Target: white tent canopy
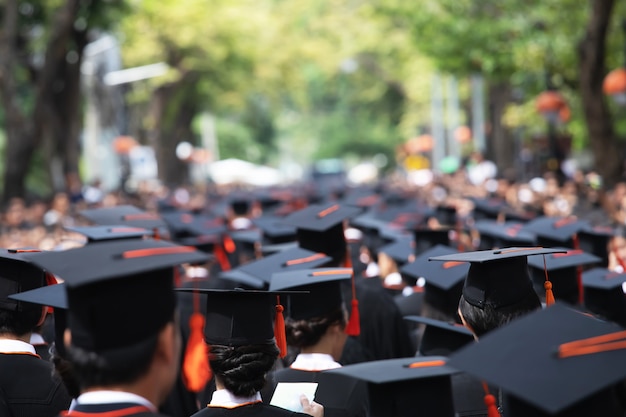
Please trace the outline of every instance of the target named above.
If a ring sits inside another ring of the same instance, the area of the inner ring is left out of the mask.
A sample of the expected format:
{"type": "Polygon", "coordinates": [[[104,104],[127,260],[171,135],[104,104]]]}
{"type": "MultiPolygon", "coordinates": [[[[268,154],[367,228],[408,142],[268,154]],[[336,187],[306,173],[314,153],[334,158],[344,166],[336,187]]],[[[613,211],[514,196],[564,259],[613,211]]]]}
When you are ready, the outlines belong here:
{"type": "Polygon", "coordinates": [[[266,166],[262,166],[238,159],[232,158],[210,163],[208,168],[209,174],[213,181],[217,184],[229,184],[234,183],[245,184],[255,186],[269,186],[281,184],[283,181],[283,176],[279,170],[266,166]]]}

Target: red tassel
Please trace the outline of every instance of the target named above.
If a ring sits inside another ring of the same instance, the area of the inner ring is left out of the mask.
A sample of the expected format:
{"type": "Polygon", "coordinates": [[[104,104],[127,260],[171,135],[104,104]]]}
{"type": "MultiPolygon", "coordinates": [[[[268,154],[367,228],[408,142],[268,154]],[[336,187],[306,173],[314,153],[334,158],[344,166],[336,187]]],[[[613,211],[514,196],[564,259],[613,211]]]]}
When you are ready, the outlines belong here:
{"type": "Polygon", "coordinates": [[[218,244],[216,244],[214,250],[214,254],[221,267],[222,271],[229,271],[231,268],[231,266],[227,256],[223,248],[218,244]]]}
{"type": "Polygon", "coordinates": [[[284,308],[280,303],[279,297],[277,296],[276,314],[274,326],[274,333],[276,341],[277,346],[280,352],[280,357],[282,358],[286,357],[287,353],[287,344],[286,339],[284,318],[283,314],[284,308]]]}
{"type": "Polygon", "coordinates": [[[346,250],[346,252],[344,260],[344,265],[342,265],[346,268],[351,268],[353,267],[351,257],[351,252],[349,247],[347,247],[346,250]]]}
{"type": "Polygon", "coordinates": [[[197,393],[201,391],[212,377],[208,357],[208,347],[204,340],[204,331],[205,319],[203,315],[199,313],[193,313],[190,318],[189,322],[190,328],[190,336],[186,347],[183,365],[182,366],[182,374],[185,385],[189,391],[197,393]]]}
{"type": "Polygon", "coordinates": [[[226,235],[224,235],[223,240],[224,250],[225,248],[226,252],[231,254],[236,250],[236,246],[233,240],[230,236],[226,235]]]}
{"type": "Polygon", "coordinates": [[[490,417],[501,417],[496,405],[496,401],[495,397],[491,394],[486,394],[484,398],[484,401],[487,407],[487,416],[490,417]]]}
{"type": "Polygon", "coordinates": [[[360,336],[360,317],[358,305],[358,300],[355,298],[353,298],[351,303],[352,305],[350,317],[345,330],[346,334],[350,336],[360,336]]]}

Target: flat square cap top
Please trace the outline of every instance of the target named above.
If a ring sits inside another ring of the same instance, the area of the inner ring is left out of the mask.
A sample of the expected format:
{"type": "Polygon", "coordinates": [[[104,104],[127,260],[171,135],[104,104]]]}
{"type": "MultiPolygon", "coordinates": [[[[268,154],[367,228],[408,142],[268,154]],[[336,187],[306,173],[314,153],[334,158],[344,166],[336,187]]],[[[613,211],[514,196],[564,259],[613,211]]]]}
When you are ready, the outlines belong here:
{"type": "Polygon", "coordinates": [[[294,226],[299,229],[323,232],[341,223],[346,219],[353,217],[362,211],[358,208],[332,203],[314,204],[287,216],[281,220],[282,224],[294,226]]]}
{"type": "MultiPolygon", "coordinates": [[[[593,264],[601,262],[601,258],[578,249],[574,249],[560,248],[561,253],[550,253],[545,255],[545,268],[549,271],[585,265],[593,264]]],[[[544,256],[528,256],[528,265],[534,268],[544,270],[544,256]]]]}
{"type": "Polygon", "coordinates": [[[462,262],[453,261],[441,262],[429,262],[430,259],[446,256],[454,256],[463,255],[456,250],[448,246],[442,245],[438,245],[415,257],[414,261],[400,268],[401,273],[416,279],[423,277],[428,285],[431,285],[444,290],[450,290],[465,279],[469,269],[469,264],[462,262]]]}
{"type": "Polygon", "coordinates": [[[447,366],[447,358],[439,356],[430,356],[428,357],[418,357],[372,361],[356,364],[343,366],[343,367],[327,371],[331,373],[344,375],[366,381],[373,384],[384,384],[449,375],[459,372],[454,368],[447,366]]]}
{"type": "Polygon", "coordinates": [[[575,354],[573,347],[565,344],[571,342],[578,343],[582,340],[623,330],[617,325],[596,319],[557,302],[553,305],[525,316],[491,332],[480,339],[479,343],[468,345],[450,356],[449,365],[498,386],[507,393],[551,414],[555,414],[625,378],[626,374],[626,349],[621,349],[589,354],[575,354]]]}
{"type": "Polygon", "coordinates": [[[65,284],[63,282],[58,284],[48,285],[31,290],[11,295],[9,298],[18,301],[22,301],[43,306],[47,306],[59,309],[67,309],[68,307],[65,284]]]}
{"type": "Polygon", "coordinates": [[[147,212],[131,205],[123,205],[119,206],[99,208],[80,211],[80,215],[93,223],[97,225],[123,225],[139,227],[150,229],[159,228],[167,228],[165,221],[157,214],[147,212]]]}
{"type": "Polygon", "coordinates": [[[199,263],[207,261],[208,255],[191,247],[178,245],[165,241],[160,240],[144,239],[101,242],[88,245],[80,248],[54,252],[45,252],[28,254],[28,258],[31,262],[63,279],[71,287],[76,287],[156,270],[163,269],[186,263],[199,263]]]}
{"type": "Polygon", "coordinates": [[[153,236],[153,231],[143,228],[120,225],[106,225],[104,226],[69,226],[65,227],[66,230],[80,234],[86,237],[89,242],[96,242],[109,240],[132,239],[140,239],[144,237],[149,237],[153,236]]]}
{"type": "Polygon", "coordinates": [[[477,263],[486,263],[506,259],[527,256],[567,252],[567,249],[558,249],[538,247],[531,248],[525,247],[511,247],[501,249],[467,252],[438,256],[432,256],[428,259],[431,261],[451,261],[477,263]]]}
{"type": "Polygon", "coordinates": [[[236,269],[255,278],[269,284],[272,280],[272,276],[276,273],[297,270],[317,268],[325,265],[329,263],[331,258],[324,254],[311,251],[297,247],[294,247],[243,265],[236,269]]]}
{"type": "Polygon", "coordinates": [[[539,236],[565,242],[578,232],[588,227],[589,227],[589,222],[575,217],[548,217],[544,216],[530,221],[524,225],[523,230],[533,233],[539,236]]]}
{"type": "Polygon", "coordinates": [[[612,271],[606,268],[593,268],[582,273],[582,279],[584,287],[609,290],[618,287],[622,287],[626,280],[626,272],[621,273],[612,271]]]}
{"type": "Polygon", "coordinates": [[[0,310],[17,311],[32,310],[35,306],[27,305],[8,297],[11,295],[27,291],[47,285],[46,275],[43,269],[31,262],[27,256],[33,253],[38,253],[41,251],[34,249],[0,249],[0,310]]]}

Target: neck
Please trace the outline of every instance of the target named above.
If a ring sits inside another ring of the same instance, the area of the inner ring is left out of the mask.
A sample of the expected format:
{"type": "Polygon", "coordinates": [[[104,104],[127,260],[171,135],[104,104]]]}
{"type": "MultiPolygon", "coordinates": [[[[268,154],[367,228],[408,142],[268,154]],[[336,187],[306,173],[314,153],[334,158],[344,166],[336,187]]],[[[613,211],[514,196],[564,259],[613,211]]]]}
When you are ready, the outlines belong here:
{"type": "Polygon", "coordinates": [[[140,380],[131,383],[102,386],[92,386],[82,392],[84,393],[98,391],[114,391],[131,393],[142,397],[151,402],[157,408],[164,400],[164,396],[158,386],[159,384],[150,383],[144,376],[140,380]]]}
{"type": "Polygon", "coordinates": [[[14,334],[6,333],[0,333],[0,340],[4,339],[5,340],[17,340],[22,341],[26,343],[30,343],[31,334],[29,331],[29,333],[22,335],[19,336],[14,334]]]}
{"type": "Polygon", "coordinates": [[[338,349],[336,348],[335,344],[327,331],[317,343],[311,346],[302,348],[301,353],[311,354],[316,353],[327,354],[333,357],[334,360],[337,361],[341,355],[341,351],[337,352],[338,349]]]}

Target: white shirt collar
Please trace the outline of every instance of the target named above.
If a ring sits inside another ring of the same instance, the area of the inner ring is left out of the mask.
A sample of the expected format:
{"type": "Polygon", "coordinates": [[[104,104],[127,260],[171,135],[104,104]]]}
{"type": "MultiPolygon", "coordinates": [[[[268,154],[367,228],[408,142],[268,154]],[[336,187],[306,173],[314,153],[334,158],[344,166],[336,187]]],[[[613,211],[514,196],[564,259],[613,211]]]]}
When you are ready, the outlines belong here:
{"type": "Polygon", "coordinates": [[[46,345],[47,343],[40,333],[32,333],[30,339],[30,344],[33,345],[46,345]]]}
{"type": "Polygon", "coordinates": [[[0,353],[28,353],[36,355],[35,348],[30,344],[19,340],[11,339],[0,339],[0,353]]]}
{"type": "Polygon", "coordinates": [[[229,391],[225,389],[221,389],[215,391],[212,396],[210,403],[211,406],[226,407],[233,407],[238,406],[244,404],[257,402],[262,401],[261,395],[258,391],[255,395],[248,397],[240,397],[236,396],[229,391]]]}
{"type": "Polygon", "coordinates": [[[342,365],[332,359],[332,355],[320,353],[299,353],[294,361],[289,368],[300,370],[311,371],[320,371],[339,368],[342,365]]]}
{"type": "Polygon", "coordinates": [[[98,391],[92,391],[81,394],[76,400],[76,403],[81,405],[94,404],[129,403],[143,405],[156,412],[157,408],[150,401],[143,397],[133,393],[118,391],[100,390],[98,391]]]}

